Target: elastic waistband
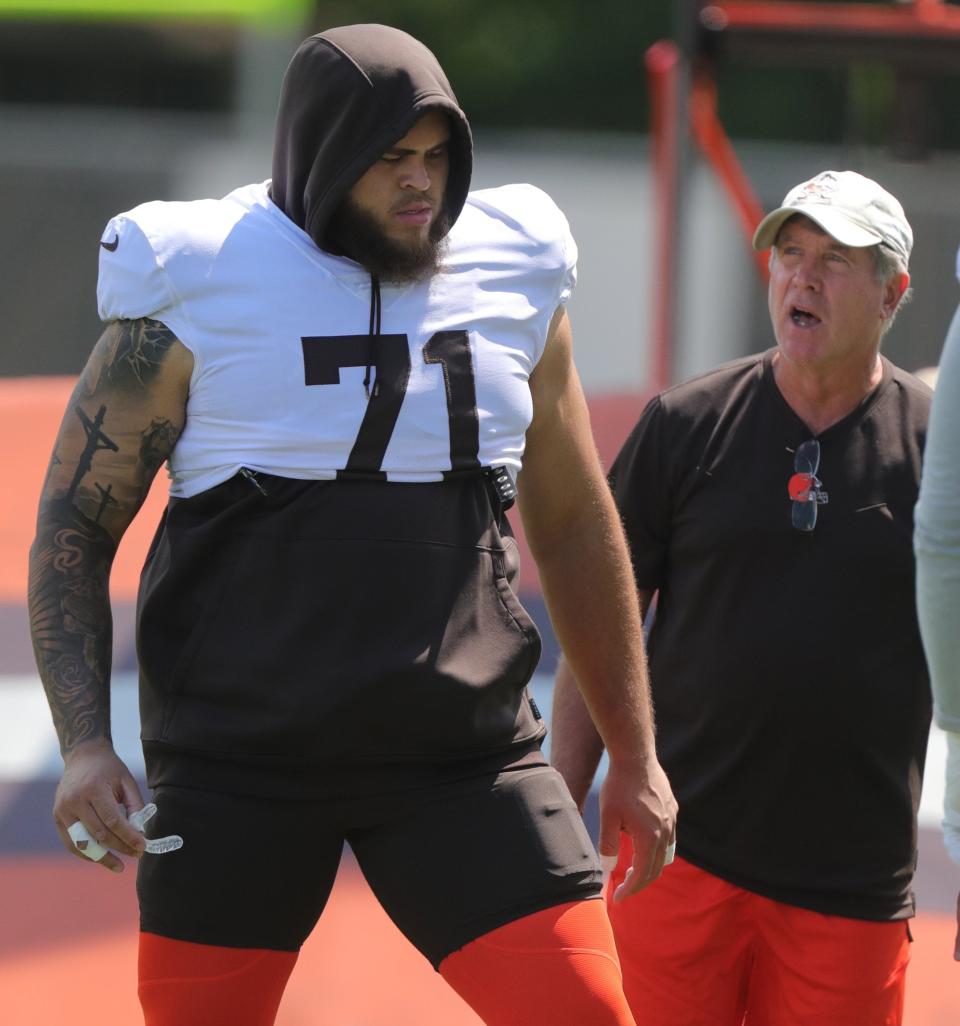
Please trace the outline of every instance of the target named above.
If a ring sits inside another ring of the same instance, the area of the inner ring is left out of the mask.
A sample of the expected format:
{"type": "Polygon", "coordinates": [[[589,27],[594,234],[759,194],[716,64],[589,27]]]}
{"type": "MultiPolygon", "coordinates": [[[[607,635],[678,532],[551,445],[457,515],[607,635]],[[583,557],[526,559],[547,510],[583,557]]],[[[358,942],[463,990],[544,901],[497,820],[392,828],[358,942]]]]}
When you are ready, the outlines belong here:
{"type": "Polygon", "coordinates": [[[519,740],[508,746],[467,759],[424,762],[347,763],[298,766],[240,764],[154,742],[143,742],[149,788],[180,786],[230,794],[251,795],[281,799],[348,800],[357,797],[393,794],[423,788],[430,788],[511,770],[547,764],[540,747],[547,730],[543,727],[534,736],[519,740]]]}

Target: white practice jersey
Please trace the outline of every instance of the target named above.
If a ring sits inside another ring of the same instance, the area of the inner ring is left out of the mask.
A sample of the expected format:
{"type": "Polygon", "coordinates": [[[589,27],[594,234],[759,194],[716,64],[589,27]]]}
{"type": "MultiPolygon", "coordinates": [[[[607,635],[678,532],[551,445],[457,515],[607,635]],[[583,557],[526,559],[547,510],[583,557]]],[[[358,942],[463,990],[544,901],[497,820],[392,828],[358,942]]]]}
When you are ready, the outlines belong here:
{"type": "Polygon", "coordinates": [[[270,201],[266,183],[243,187],[221,200],[149,203],[111,219],[102,238],[97,306],[103,320],[149,317],[163,322],[194,355],[185,427],[169,460],[172,495],[190,497],[231,477],[242,468],[300,479],[330,479],[345,474],[384,474],[390,481],[436,481],[449,472],[505,464],[514,476],[519,472],[532,410],[529,378],[543,350],[553,312],[568,298],[575,282],[576,248],[563,215],[545,193],[529,185],[514,185],[472,193],[450,234],[441,272],[419,284],[382,286],[381,334],[371,335],[372,282],[366,271],[355,262],[325,253],[270,201]],[[370,399],[363,382],[371,364],[370,399]]]}

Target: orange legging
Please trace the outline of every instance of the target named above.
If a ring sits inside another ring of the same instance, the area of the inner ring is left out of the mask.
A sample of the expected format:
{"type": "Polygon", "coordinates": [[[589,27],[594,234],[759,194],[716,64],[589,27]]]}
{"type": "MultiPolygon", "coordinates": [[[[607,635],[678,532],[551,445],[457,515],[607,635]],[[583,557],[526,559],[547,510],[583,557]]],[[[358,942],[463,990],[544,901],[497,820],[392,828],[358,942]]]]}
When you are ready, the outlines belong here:
{"type": "MultiPolygon", "coordinates": [[[[623,994],[615,946],[602,900],[587,900],[560,905],[522,918],[488,933],[447,957],[440,965],[441,976],[472,1007],[487,1026],[636,1026],[623,994]]],[[[142,933],[140,948],[140,996],[147,1026],[272,1026],[288,978],[296,960],[296,953],[199,945],[142,933]]]]}
{"type": "Polygon", "coordinates": [[[636,1026],[624,996],[615,943],[602,901],[586,900],[556,906],[514,921],[484,935],[447,957],[440,965],[441,976],[472,1007],[487,1026],[636,1026]]]}
{"type": "Polygon", "coordinates": [[[146,1026],[272,1026],[288,978],[297,959],[297,953],[261,949],[231,948],[191,943],[141,931],[139,951],[139,994],[146,1026]]]}

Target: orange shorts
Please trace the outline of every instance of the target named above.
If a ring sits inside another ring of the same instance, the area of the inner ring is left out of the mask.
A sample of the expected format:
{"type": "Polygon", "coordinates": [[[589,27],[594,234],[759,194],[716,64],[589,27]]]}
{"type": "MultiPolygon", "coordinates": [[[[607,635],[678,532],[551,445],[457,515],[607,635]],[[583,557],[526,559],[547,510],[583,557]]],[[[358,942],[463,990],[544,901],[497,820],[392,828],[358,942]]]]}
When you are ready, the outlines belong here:
{"type": "Polygon", "coordinates": [[[910,938],[906,921],[874,922],[827,915],[773,901],[728,883],[678,857],[652,885],[618,905],[609,900],[629,864],[629,844],[625,841],[606,893],[623,974],[624,989],[637,1022],[649,1026],[898,1026],[902,1021],[910,938]]]}

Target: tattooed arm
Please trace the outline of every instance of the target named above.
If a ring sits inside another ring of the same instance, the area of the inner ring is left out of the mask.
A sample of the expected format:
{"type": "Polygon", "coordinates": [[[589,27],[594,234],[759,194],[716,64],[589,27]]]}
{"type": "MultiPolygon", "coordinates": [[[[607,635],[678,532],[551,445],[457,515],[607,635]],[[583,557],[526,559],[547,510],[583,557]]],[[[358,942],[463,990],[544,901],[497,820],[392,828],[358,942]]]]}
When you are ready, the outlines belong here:
{"type": "MultiPolygon", "coordinates": [[[[120,804],[129,812],[143,805],[135,780],[113,751],[110,729],[110,686],[112,626],[108,586],[110,569],[119,541],[143,502],[155,474],[171,452],[184,426],[192,355],[162,323],[145,319],[111,323],[96,345],[65,411],[41,496],[36,536],[30,554],[29,608],[35,656],[60,743],[65,768],[54,805],[54,819],[65,846],[79,858],[66,829],[79,819],[99,844],[125,854],[140,855],[144,840],[117,811],[120,804]]],[[[118,872],[123,864],[111,853],[101,863],[118,872]]]]}

